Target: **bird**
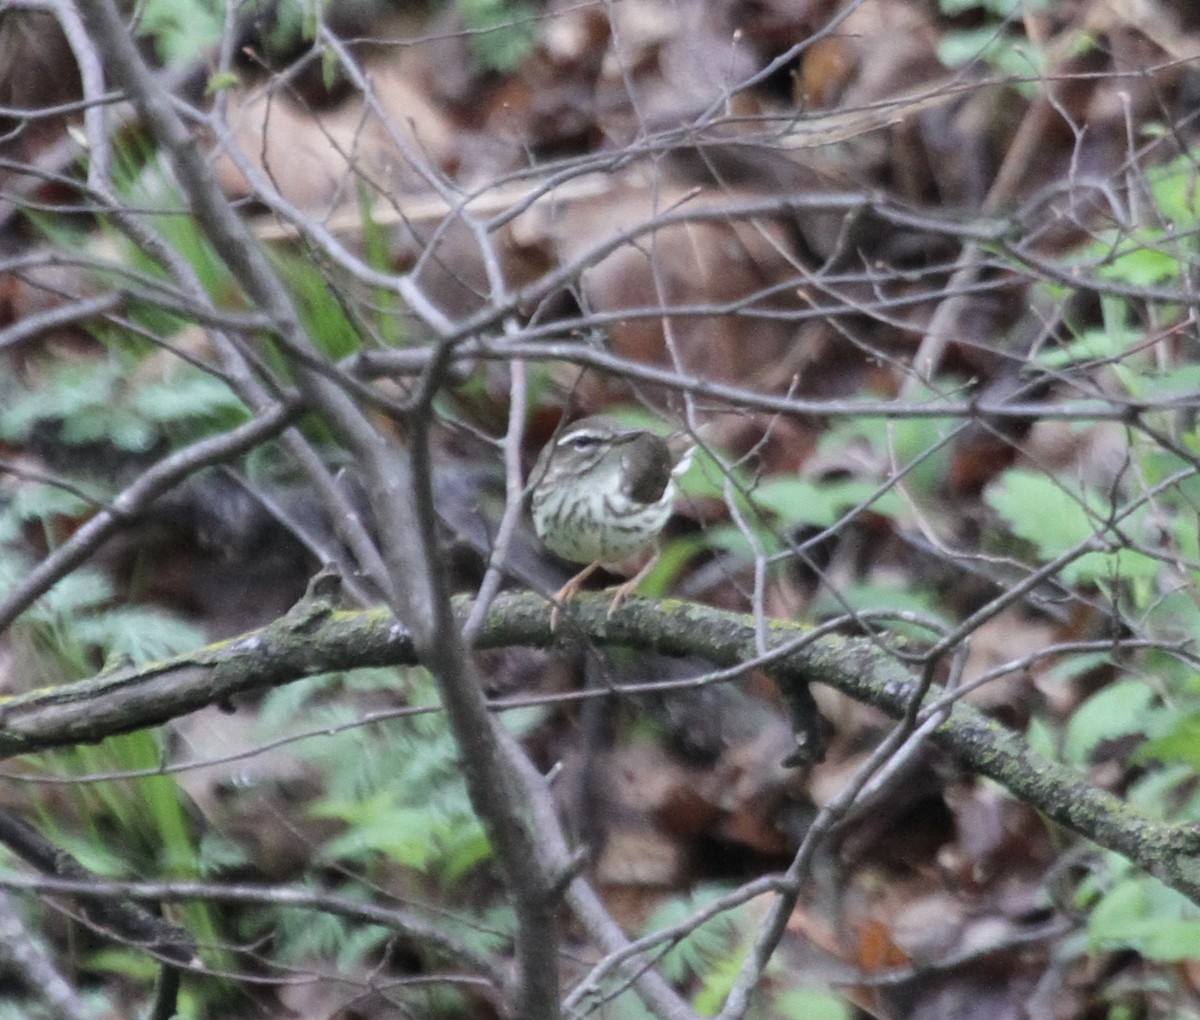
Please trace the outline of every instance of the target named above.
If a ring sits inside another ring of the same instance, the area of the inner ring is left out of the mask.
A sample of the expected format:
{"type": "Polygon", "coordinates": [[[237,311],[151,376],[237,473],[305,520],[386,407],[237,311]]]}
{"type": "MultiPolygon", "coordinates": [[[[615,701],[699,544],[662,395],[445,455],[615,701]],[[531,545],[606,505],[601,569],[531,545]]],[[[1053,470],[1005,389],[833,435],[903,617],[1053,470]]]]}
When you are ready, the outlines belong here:
{"type": "Polygon", "coordinates": [[[546,547],[566,560],[587,565],[561,588],[553,599],[551,629],[556,629],[561,608],[577,594],[586,580],[603,565],[617,563],[654,548],[655,554],[632,579],[616,587],[608,612],[610,617],[643,580],[657,560],[657,541],[673,510],[678,479],[689,468],[695,444],[684,432],[666,439],[645,428],[623,426],[605,415],[585,417],[565,427],[543,447],[531,474],[531,509],[535,532],[546,547]]]}

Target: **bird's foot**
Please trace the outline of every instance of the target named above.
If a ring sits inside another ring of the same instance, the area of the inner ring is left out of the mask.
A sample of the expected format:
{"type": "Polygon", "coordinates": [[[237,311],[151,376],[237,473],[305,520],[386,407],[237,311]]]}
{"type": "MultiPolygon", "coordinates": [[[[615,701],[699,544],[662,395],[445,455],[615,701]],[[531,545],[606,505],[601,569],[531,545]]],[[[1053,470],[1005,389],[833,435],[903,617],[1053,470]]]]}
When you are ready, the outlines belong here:
{"type": "Polygon", "coordinates": [[[635,592],[642,578],[638,576],[613,588],[613,596],[607,612],[607,617],[612,617],[621,607],[628,597],[635,592]]]}
{"type": "Polygon", "coordinates": [[[591,564],[566,582],[552,598],[553,605],[551,610],[550,627],[552,633],[556,632],[562,611],[566,604],[578,594],[586,580],[602,565],[598,562],[591,564]]]}
{"type": "Polygon", "coordinates": [[[658,562],[660,557],[660,551],[656,550],[653,555],[632,578],[613,588],[614,594],[607,613],[608,618],[619,610],[628,597],[634,593],[658,562]]]}

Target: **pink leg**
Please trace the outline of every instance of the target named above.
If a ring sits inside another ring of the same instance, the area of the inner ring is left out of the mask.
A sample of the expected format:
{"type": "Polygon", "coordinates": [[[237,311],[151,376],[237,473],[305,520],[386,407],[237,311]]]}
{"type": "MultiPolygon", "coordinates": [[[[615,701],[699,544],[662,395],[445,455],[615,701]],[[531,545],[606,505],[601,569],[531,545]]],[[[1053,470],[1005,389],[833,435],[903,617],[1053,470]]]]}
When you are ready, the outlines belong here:
{"type": "Polygon", "coordinates": [[[661,554],[661,550],[656,549],[655,553],[637,573],[634,577],[615,587],[614,595],[607,614],[610,618],[621,606],[628,597],[635,592],[637,588],[659,561],[661,554]]]}
{"type": "Polygon", "coordinates": [[[602,564],[598,561],[592,563],[566,582],[558,592],[554,595],[552,600],[554,604],[551,615],[551,632],[556,631],[563,606],[578,594],[583,584],[602,564]]]}

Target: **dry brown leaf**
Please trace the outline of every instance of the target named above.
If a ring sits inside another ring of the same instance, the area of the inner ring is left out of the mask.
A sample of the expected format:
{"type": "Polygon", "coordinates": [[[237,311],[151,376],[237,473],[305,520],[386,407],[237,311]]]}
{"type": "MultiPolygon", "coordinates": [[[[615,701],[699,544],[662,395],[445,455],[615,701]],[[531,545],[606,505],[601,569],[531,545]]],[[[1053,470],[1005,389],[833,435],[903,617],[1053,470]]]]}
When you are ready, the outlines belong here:
{"type": "MultiPolygon", "coordinates": [[[[428,190],[425,171],[443,169],[451,154],[453,139],[448,121],[403,73],[398,61],[379,58],[366,65],[372,89],[391,130],[384,124],[358,95],[329,109],[315,110],[302,106],[286,91],[258,88],[230,93],[228,119],[232,137],[245,159],[272,183],[286,200],[309,212],[324,213],[355,201],[362,183],[385,195],[417,188],[428,190]]],[[[219,153],[215,166],[222,188],[233,197],[247,197],[254,192],[249,182],[228,154],[219,153]]]]}

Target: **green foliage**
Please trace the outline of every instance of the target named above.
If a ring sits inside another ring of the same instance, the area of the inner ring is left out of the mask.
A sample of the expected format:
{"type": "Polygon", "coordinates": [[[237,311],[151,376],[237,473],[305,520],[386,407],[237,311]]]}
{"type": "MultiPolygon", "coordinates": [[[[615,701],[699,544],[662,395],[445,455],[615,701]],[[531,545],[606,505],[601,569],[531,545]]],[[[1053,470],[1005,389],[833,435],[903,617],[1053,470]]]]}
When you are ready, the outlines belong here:
{"type": "MultiPolygon", "coordinates": [[[[851,513],[860,521],[884,518],[906,527],[912,515],[907,499],[933,503],[948,460],[948,425],[936,421],[888,422],[878,419],[850,419],[829,429],[820,440],[819,455],[831,463],[871,465],[861,473],[844,475],[834,472],[815,478],[785,473],[748,484],[751,513],[742,515],[757,525],[754,536],[768,555],[787,548],[780,535],[809,535],[813,529],[835,528],[844,524],[851,513]],[[884,473],[888,464],[899,465],[894,477],[909,495],[906,499],[899,486],[885,482],[884,473]]],[[[817,619],[854,610],[881,609],[931,614],[938,604],[930,592],[908,579],[865,580],[840,587],[836,596],[825,588],[809,611],[817,619]]],[[[731,527],[708,533],[719,547],[746,551],[746,540],[731,527]]]]}
{"type": "MultiPolygon", "coordinates": [[[[1078,251],[1067,267],[1093,273],[1096,277],[1136,287],[1178,285],[1195,251],[1195,239],[1179,226],[1193,224],[1200,212],[1194,157],[1189,154],[1144,170],[1143,179],[1153,213],[1140,219],[1134,227],[1115,227],[1097,233],[1095,241],[1078,251]]],[[[1152,351],[1143,351],[1146,328],[1127,298],[1100,293],[1101,325],[1076,329],[1076,336],[1064,345],[1048,347],[1038,353],[1038,363],[1054,370],[1083,365],[1106,364],[1117,381],[1136,399],[1165,401],[1194,395],[1200,378],[1200,366],[1184,360],[1164,365],[1155,360],[1152,351]]],[[[1176,310],[1164,305],[1158,315],[1170,317],[1176,310]]]]}
{"type": "MultiPolygon", "coordinates": [[[[351,962],[357,962],[356,958],[340,959],[350,934],[343,919],[330,913],[308,909],[282,907],[266,909],[259,912],[262,932],[273,932],[276,940],[275,957],[285,964],[301,964],[306,960],[326,960],[339,959],[339,966],[345,966],[351,962]]],[[[377,935],[370,948],[375,948],[386,935],[372,926],[372,934],[377,935]]]]}
{"type": "Polygon", "coordinates": [[[159,58],[168,65],[178,66],[198,60],[219,41],[225,8],[221,0],[144,0],[140,8],[141,15],[138,27],[141,33],[152,37],[159,58]]]}
{"type": "Polygon", "coordinates": [[[1007,470],[987,491],[986,501],[1008,524],[1014,534],[1032,544],[1042,559],[1048,561],[1096,542],[1108,545],[1109,549],[1081,552],[1061,569],[1061,578],[1069,584],[1088,583],[1104,586],[1113,581],[1148,582],[1154,579],[1160,568],[1158,561],[1130,545],[1122,535],[1129,533],[1136,534],[1144,527],[1146,511],[1139,509],[1128,515],[1114,502],[1113,493],[1084,489],[1073,489],[1043,473],[1021,468],[1007,470]]]}
{"type": "MultiPolygon", "coordinates": [[[[1048,10],[1049,0],[939,0],[939,10],[947,17],[974,16],[979,23],[971,27],[953,28],[943,33],[937,46],[938,58],[946,67],[959,68],[976,61],[984,61],[999,73],[1021,78],[1035,77],[1045,70],[1045,56],[1014,31],[1020,27],[1023,13],[1048,10]]],[[[1034,94],[1034,85],[1025,84],[1018,86],[1025,95],[1034,94]]]]}
{"type": "Polygon", "coordinates": [[[205,86],[205,95],[209,96],[234,87],[240,83],[241,79],[237,73],[230,71],[211,74],[205,86]]]}
{"type": "Polygon", "coordinates": [[[361,346],[360,336],[331,283],[325,269],[292,256],[283,255],[274,260],[276,268],[287,283],[295,301],[308,337],[321,354],[336,360],[357,351],[361,346]]]}
{"type": "MultiPolygon", "coordinates": [[[[74,847],[74,852],[91,869],[108,876],[159,874],[178,877],[194,877],[198,856],[185,811],[183,796],[172,776],[148,776],[135,779],[81,783],[74,787],[77,806],[89,832],[82,840],[65,828],[59,829],[56,841],[74,847]],[[110,838],[101,837],[106,830],[110,838]]],[[[158,737],[146,730],[108,739],[98,746],[80,746],[48,753],[39,760],[53,772],[70,776],[91,776],[158,768],[163,758],[158,737]]],[[[55,818],[45,817],[44,824],[58,828],[55,818]]]]}
{"type": "Polygon", "coordinates": [[[168,437],[179,442],[222,431],[246,419],[245,408],[223,381],[187,363],[175,362],[160,378],[141,381],[131,374],[135,359],[129,350],[113,349],[106,358],[70,363],[56,362],[37,386],[14,392],[0,414],[0,437],[13,442],[26,441],[38,426],[56,426],[59,440],[68,445],[108,444],[127,453],[144,453],[168,437]]]}
{"type": "Polygon", "coordinates": [[[250,864],[250,859],[244,848],[219,831],[206,828],[202,833],[199,846],[198,871],[203,878],[210,879],[245,868],[250,864]]]}
{"type": "MultiPolygon", "coordinates": [[[[1117,363],[1143,336],[1143,330],[1135,328],[1129,320],[1124,302],[1110,296],[1100,298],[1102,318],[1100,326],[1078,330],[1074,338],[1062,345],[1049,347],[1038,353],[1037,364],[1053,370],[1061,370],[1067,367],[1097,363],[1117,363]]],[[[1137,378],[1131,375],[1130,380],[1137,378]]]]}
{"type": "Polygon", "coordinates": [[[70,489],[46,482],[22,487],[16,491],[0,516],[3,526],[3,542],[14,542],[20,538],[20,526],[24,523],[40,522],[44,524],[56,518],[74,519],[81,516],[100,505],[101,497],[85,498],[83,486],[72,485],[70,489]]]}
{"type": "MultiPolygon", "coordinates": [[[[365,669],[311,678],[267,692],[260,710],[262,740],[308,731],[321,734],[291,745],[322,792],[307,805],[311,816],[341,822],[341,831],[322,844],[312,860],[315,868],[364,876],[338,890],[338,895],[374,897],[368,883],[407,888],[410,908],[425,889],[440,902],[434,922],[463,944],[485,954],[508,950],[514,921],[509,904],[480,898],[477,881],[463,903],[454,906],[455,893],[491,858],[490,846],[468,800],[456,751],[427,673],[417,669],[365,669]],[[418,710],[416,714],[362,724],[359,699],[378,704],[382,696],[390,703],[418,710]]],[[[276,957],[299,965],[314,959],[336,959],[339,967],[350,971],[379,955],[395,932],[305,910],[278,911],[264,906],[243,916],[240,934],[245,940],[270,936],[276,957]]],[[[454,1016],[462,1004],[457,991],[424,987],[412,989],[411,1007],[421,1016],[454,1016]]]]}
{"type": "MultiPolygon", "coordinates": [[[[1040,53],[1026,44],[1022,44],[1009,34],[995,26],[987,25],[976,29],[955,30],[944,33],[937,47],[938,59],[948,68],[959,68],[979,60],[984,61],[998,72],[1020,78],[1034,78],[1045,69],[1040,53]]],[[[1019,89],[1028,96],[1033,93],[1033,87],[1025,85],[1019,89]]]]}
{"type": "Polygon", "coordinates": [[[1050,559],[1088,542],[1104,527],[1105,519],[1111,515],[1111,506],[1105,506],[1102,499],[1094,494],[1086,495],[1071,491],[1042,472],[1017,467],[1005,472],[987,493],[987,502],[1008,524],[1015,535],[1029,542],[1044,559],[1050,559]]]}
{"type": "MultiPolygon", "coordinates": [[[[746,904],[737,909],[720,914],[688,932],[684,937],[660,947],[651,954],[659,971],[666,980],[679,985],[700,982],[694,1006],[699,1015],[715,1015],[728,988],[728,977],[744,955],[746,904]]],[[[641,937],[684,922],[696,911],[729,890],[717,886],[706,886],[668,900],[653,913],[644,926],[641,937]]],[[[605,988],[606,1013],[620,1020],[642,1020],[650,1015],[632,990],[618,992],[613,988],[605,988]]]]}
{"type": "MultiPolygon", "coordinates": [[[[738,941],[739,926],[736,910],[717,915],[692,930],[683,938],[672,945],[659,961],[659,970],[668,981],[681,983],[707,972],[716,961],[735,951],[738,941]]],[[[688,895],[676,897],[668,901],[652,914],[645,924],[642,938],[664,928],[671,927],[685,921],[689,916],[730,890],[719,886],[705,886],[697,889],[688,895]]]]}
{"type": "Polygon", "coordinates": [[[130,394],[129,403],[131,409],[162,432],[184,439],[200,435],[226,431],[247,419],[246,409],[224,380],[187,363],[174,362],[165,377],[142,384],[130,394]]]}
{"type": "Polygon", "coordinates": [[[86,644],[106,650],[105,662],[129,662],[141,664],[166,658],[204,643],[204,633],[198,626],[155,607],[134,605],[108,607],[102,614],[75,619],[76,639],[86,644]]]}
{"type": "Polygon", "coordinates": [[[1142,217],[1133,229],[1115,228],[1099,233],[1095,242],[1081,252],[1080,263],[1097,265],[1097,274],[1102,278],[1143,286],[1179,281],[1190,256],[1195,255],[1195,241],[1189,229],[1200,213],[1200,208],[1194,154],[1188,153],[1161,165],[1147,167],[1144,180],[1157,215],[1142,217]]]}
{"type": "MultiPolygon", "coordinates": [[[[41,814],[39,824],[46,836],[100,875],[137,878],[197,876],[204,860],[188,810],[187,799],[171,776],[99,782],[72,782],[72,777],[158,769],[163,757],[158,735],[144,731],[110,739],[97,746],[82,746],[30,757],[25,768],[62,777],[62,786],[55,800],[35,802],[41,814]]],[[[119,604],[113,583],[99,571],[83,568],[68,575],[33,604],[9,631],[13,647],[22,649],[24,682],[32,687],[88,676],[104,663],[148,662],[200,644],[204,636],[199,629],[157,608],[119,604]]],[[[40,522],[47,537],[54,538],[54,517],[79,515],[93,508],[94,503],[52,485],[26,483],[0,511],[0,531],[8,537],[0,561],[0,590],[11,588],[27,571],[26,559],[15,547],[22,526],[40,522]]],[[[183,922],[205,945],[218,945],[217,926],[207,905],[190,904],[182,908],[183,922]]],[[[140,951],[115,949],[87,962],[93,968],[133,974],[141,962],[152,964],[140,951]]],[[[13,401],[8,425],[28,429],[36,419],[22,401],[13,401]]],[[[213,953],[209,960],[220,967],[220,953],[213,953]]],[[[220,994],[219,983],[213,983],[210,992],[220,994]]],[[[59,391],[69,404],[70,393],[59,391]]],[[[95,406],[90,397],[82,406],[95,406]]]]}
{"type": "MultiPolygon", "coordinates": [[[[1120,678],[1091,693],[1072,714],[1059,735],[1044,720],[1030,726],[1030,743],[1085,769],[1110,740],[1138,746],[1129,759],[1140,767],[1125,796],[1130,805],[1154,818],[1191,825],[1200,818],[1195,778],[1200,761],[1200,681],[1190,649],[1200,625],[1195,565],[1200,559],[1196,525],[1200,494],[1196,455],[1200,442],[1191,423],[1176,408],[1191,405],[1200,386],[1200,366],[1162,345],[1148,344],[1147,322],[1165,334],[1184,311],[1161,303],[1148,309],[1122,296],[1100,293],[1100,322],[1069,323],[1070,338],[1037,351],[1036,364],[1055,375],[1085,373],[1117,398],[1126,397],[1151,409],[1142,418],[1157,434],[1126,430],[1120,468],[1072,479],[1022,467],[1007,471],[989,487],[985,499],[1009,531],[1004,551],[1043,562],[1091,546],[1057,575],[1063,583],[1102,593],[1120,616],[1122,628],[1142,639],[1160,641],[1162,646],[1127,652],[1065,656],[1042,680],[1073,680],[1097,668],[1120,671],[1120,678]],[[1187,648],[1182,655],[1169,648],[1175,643],[1187,648]]],[[[1194,260],[1195,242],[1190,230],[1197,217],[1196,170],[1192,156],[1142,170],[1143,196],[1154,209],[1133,227],[1119,226],[1100,234],[1070,260],[1080,273],[1136,287],[1184,285],[1185,268],[1194,260]]],[[[1133,951],[1150,960],[1172,963],[1200,953],[1200,907],[1113,855],[1102,855],[1079,889],[1079,903],[1089,909],[1085,952],[1133,951]]]]}
{"type": "Polygon", "coordinates": [[[131,411],[117,396],[128,369],[115,358],[108,361],[58,365],[51,376],[35,389],[18,395],[0,413],[0,436],[11,441],[26,439],[37,424],[43,422],[61,422],[60,434],[64,442],[75,445],[107,440],[120,449],[137,452],[147,450],[153,443],[153,431],[143,417],[131,411]]]}
{"type": "MultiPolygon", "coordinates": [[[[44,657],[56,665],[51,674],[77,678],[88,675],[104,662],[129,662],[140,664],[172,655],[203,642],[203,631],[167,612],[152,607],[114,606],[115,593],[111,582],[96,570],[80,569],[64,578],[22,615],[17,625],[18,633],[44,657]]],[[[10,586],[25,572],[24,559],[11,553],[0,560],[0,588],[10,586]]]]}
{"type": "Polygon", "coordinates": [[[463,1020],[475,1012],[467,1001],[465,992],[451,983],[437,982],[417,982],[390,992],[389,997],[403,1004],[402,1008],[406,1016],[420,1017],[424,1020],[463,1020]]]}
{"type": "Polygon", "coordinates": [[[1200,773],[1200,709],[1193,698],[1188,700],[1188,707],[1184,710],[1174,708],[1162,716],[1169,724],[1162,734],[1146,741],[1139,750],[1138,757],[1144,760],[1156,760],[1162,762],[1181,762],[1200,773]]]}
{"type": "Polygon", "coordinates": [[[458,7],[469,33],[469,39],[473,55],[480,69],[504,73],[516,69],[532,52],[538,25],[539,8],[526,0],[459,0],[458,7]]]}
{"type": "MultiPolygon", "coordinates": [[[[79,746],[47,753],[29,760],[29,765],[66,778],[64,800],[53,806],[38,804],[39,825],[46,836],[96,874],[114,878],[191,879],[201,877],[203,860],[195,819],[188,800],[172,775],[147,775],[136,778],[70,783],[70,778],[130,772],[154,772],[164,759],[159,734],[140,731],[108,739],[96,746],[79,746]]],[[[203,902],[190,902],[178,906],[180,923],[196,938],[208,963],[219,970],[230,967],[230,960],[220,949],[220,928],[211,906],[203,902]]],[[[111,947],[100,952],[92,965],[100,969],[137,976],[154,963],[142,951],[111,947]]],[[[220,997],[227,992],[220,981],[206,983],[206,996],[220,997]]]]}
{"type": "Polygon", "coordinates": [[[828,992],[806,989],[796,989],[785,993],[776,998],[774,1016],[779,1020],[851,1020],[853,1013],[844,1001],[828,992]]]}
{"type": "MultiPolygon", "coordinates": [[[[47,996],[37,989],[27,996],[10,988],[8,991],[0,994],[0,1020],[60,1020],[64,1013],[49,1002],[47,996]]],[[[80,994],[85,1016],[92,1017],[117,1016],[117,1008],[108,992],[96,989],[83,989],[80,994]]]]}
{"type": "MultiPolygon", "coordinates": [[[[322,855],[328,859],[366,865],[381,858],[453,886],[490,857],[490,846],[469,802],[453,740],[440,713],[419,714],[366,727],[352,726],[353,708],[337,699],[325,700],[326,694],[340,685],[344,678],[333,676],[304,683],[309,703],[297,704],[295,687],[268,696],[263,719],[268,726],[283,716],[278,699],[287,703],[288,728],[294,727],[299,710],[330,731],[330,736],[298,745],[297,752],[323,775],[326,793],[310,807],[314,816],[342,821],[346,829],[324,845],[322,855]]],[[[421,671],[363,670],[352,674],[360,690],[365,683],[387,691],[407,690],[411,704],[434,704],[431,680],[421,671]]]]}
{"type": "Polygon", "coordinates": [[[766,479],[754,489],[754,501],[789,526],[805,524],[823,528],[830,527],[842,519],[847,511],[861,505],[869,505],[874,512],[892,516],[900,513],[903,507],[900,498],[894,490],[880,493],[880,486],[868,481],[843,478],[816,481],[792,475],[782,475],[766,479]]]}
{"type": "MultiPolygon", "coordinates": [[[[691,990],[693,1008],[699,1016],[713,1016],[719,1014],[761,922],[761,911],[750,901],[707,920],[676,941],[651,952],[659,970],[667,980],[691,990]]],[[[748,1016],[752,1020],[773,1020],[816,1017],[820,1020],[848,1020],[851,1011],[832,994],[796,986],[785,965],[777,959],[768,964],[765,980],[756,992],[748,1016]]],[[[647,921],[641,933],[642,937],[683,923],[696,912],[728,892],[727,888],[710,884],[672,898],[657,909],[647,921]]],[[[609,989],[604,1015],[620,1020],[642,1020],[649,1015],[633,991],[623,991],[611,997],[616,989],[609,989]]]]}
{"type": "Polygon", "coordinates": [[[1106,686],[1093,695],[1071,714],[1064,734],[1062,756],[1066,762],[1077,765],[1086,765],[1094,751],[1102,742],[1144,732],[1147,726],[1148,714],[1156,699],[1154,692],[1148,685],[1138,680],[1125,680],[1106,686]]]}
{"type": "Polygon", "coordinates": [[[1180,893],[1146,874],[1125,874],[1109,889],[1100,895],[1089,913],[1087,930],[1090,947],[1095,951],[1132,949],[1148,959],[1171,962],[1200,958],[1200,909],[1180,893]]]}
{"type": "MultiPolygon", "coordinates": [[[[811,611],[814,618],[821,619],[843,615],[849,611],[864,613],[874,611],[893,613],[905,612],[936,619],[941,618],[936,593],[912,585],[898,578],[874,583],[856,583],[838,591],[837,596],[824,591],[814,603],[811,611]]],[[[921,628],[913,631],[899,624],[890,628],[899,633],[909,633],[916,639],[928,638],[928,630],[921,628]]]]}
{"type": "Polygon", "coordinates": [[[254,0],[250,0],[257,22],[260,26],[262,46],[267,54],[284,54],[293,50],[303,41],[310,41],[315,38],[318,16],[329,0],[254,0]]]}
{"type": "MultiPolygon", "coordinates": [[[[389,231],[377,221],[371,194],[366,187],[360,187],[358,194],[358,204],[361,220],[361,237],[365,259],[370,266],[383,274],[392,271],[392,257],[389,231]]],[[[406,339],[403,310],[399,297],[391,290],[380,287],[373,290],[373,320],[376,324],[378,336],[384,345],[392,347],[402,346],[406,339]]]]}
{"type": "Polygon", "coordinates": [[[679,538],[664,545],[658,560],[639,588],[639,593],[647,597],[664,597],[669,595],[674,588],[675,580],[682,575],[687,565],[695,556],[711,546],[706,537],[698,535],[679,538]]]}
{"type": "Polygon", "coordinates": [[[1018,17],[1024,12],[1035,13],[1044,12],[1049,9],[1050,0],[938,0],[938,9],[944,16],[953,17],[972,12],[978,12],[999,19],[1010,19],[1018,17]]]}

